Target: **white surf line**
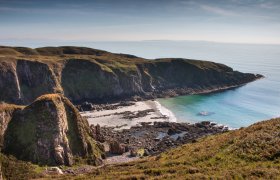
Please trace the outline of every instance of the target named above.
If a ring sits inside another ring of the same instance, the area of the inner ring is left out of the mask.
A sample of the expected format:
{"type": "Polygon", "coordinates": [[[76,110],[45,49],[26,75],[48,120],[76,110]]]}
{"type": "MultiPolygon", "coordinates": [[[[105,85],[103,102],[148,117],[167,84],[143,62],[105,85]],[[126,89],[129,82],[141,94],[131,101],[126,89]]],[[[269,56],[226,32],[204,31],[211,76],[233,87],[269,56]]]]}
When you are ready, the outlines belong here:
{"type": "Polygon", "coordinates": [[[177,122],[177,119],[173,113],[173,112],[161,105],[158,101],[154,101],[157,109],[163,116],[167,116],[168,117],[170,122],[177,122]]]}

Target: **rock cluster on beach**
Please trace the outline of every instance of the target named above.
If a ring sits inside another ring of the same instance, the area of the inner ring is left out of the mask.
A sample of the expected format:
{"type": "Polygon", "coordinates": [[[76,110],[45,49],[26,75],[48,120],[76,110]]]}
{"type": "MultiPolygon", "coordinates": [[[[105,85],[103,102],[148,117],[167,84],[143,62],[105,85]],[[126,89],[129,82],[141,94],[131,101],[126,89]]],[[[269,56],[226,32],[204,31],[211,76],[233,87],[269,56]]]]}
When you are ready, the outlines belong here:
{"type": "MultiPolygon", "coordinates": [[[[137,150],[143,149],[146,155],[151,155],[160,153],[174,147],[176,147],[182,144],[193,142],[197,139],[207,135],[220,133],[228,131],[228,128],[223,126],[219,126],[213,123],[205,121],[203,122],[194,124],[182,123],[163,122],[145,123],[141,123],[141,126],[136,126],[129,129],[119,130],[115,130],[111,127],[99,127],[100,131],[94,136],[102,136],[102,141],[110,144],[109,152],[113,154],[122,154],[128,151],[131,151],[131,156],[135,156],[137,154],[137,150]]],[[[96,132],[96,126],[90,125],[94,132],[96,132]]]]}
{"type": "Polygon", "coordinates": [[[135,104],[134,102],[128,101],[122,101],[118,103],[114,104],[96,104],[90,103],[86,101],[87,102],[85,102],[81,104],[76,106],[78,110],[82,112],[85,111],[95,111],[110,110],[114,110],[120,108],[118,107],[130,106],[135,104]]]}

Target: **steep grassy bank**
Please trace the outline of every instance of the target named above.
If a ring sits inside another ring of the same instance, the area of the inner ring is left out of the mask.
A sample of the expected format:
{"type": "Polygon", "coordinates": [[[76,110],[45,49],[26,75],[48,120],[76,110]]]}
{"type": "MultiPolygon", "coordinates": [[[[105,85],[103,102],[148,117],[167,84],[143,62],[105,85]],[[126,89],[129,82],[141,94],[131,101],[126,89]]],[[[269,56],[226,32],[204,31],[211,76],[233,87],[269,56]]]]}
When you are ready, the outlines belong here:
{"type": "Polygon", "coordinates": [[[41,95],[49,93],[62,93],[73,102],[88,101],[98,101],[109,102],[115,99],[131,98],[133,96],[140,96],[146,98],[151,98],[159,96],[173,96],[183,94],[188,94],[205,92],[218,90],[231,87],[235,87],[255,80],[263,76],[234,71],[229,67],[221,64],[205,61],[200,61],[184,59],[164,59],[148,60],[130,55],[120,54],[115,54],[104,51],[94,49],[78,47],[50,47],[33,49],[20,47],[0,47],[0,101],[12,103],[29,104],[41,95]]]}
{"type": "Polygon", "coordinates": [[[63,177],[59,178],[62,179],[145,179],[260,179],[280,179],[280,118],[257,123],[249,127],[218,135],[209,136],[200,140],[195,143],[187,144],[175,149],[162,154],[158,156],[131,163],[109,166],[95,171],[87,175],[63,177]]]}

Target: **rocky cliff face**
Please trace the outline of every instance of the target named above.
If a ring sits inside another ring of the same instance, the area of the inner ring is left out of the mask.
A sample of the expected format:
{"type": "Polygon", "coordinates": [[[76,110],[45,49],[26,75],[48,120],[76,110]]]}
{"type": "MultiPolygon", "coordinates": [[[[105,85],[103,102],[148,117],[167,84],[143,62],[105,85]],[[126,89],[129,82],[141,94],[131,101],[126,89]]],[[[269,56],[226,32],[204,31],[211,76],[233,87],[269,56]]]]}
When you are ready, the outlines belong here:
{"type": "Polygon", "coordinates": [[[58,89],[59,85],[53,71],[52,70],[47,64],[35,61],[18,60],[17,62],[16,71],[20,92],[20,100],[24,103],[30,103],[30,100],[33,100],[38,97],[44,94],[53,93],[58,89]]]}
{"type": "Polygon", "coordinates": [[[30,105],[14,113],[9,123],[4,136],[4,142],[3,153],[11,154],[21,160],[27,160],[37,164],[54,165],[71,165],[75,162],[75,158],[79,157],[83,159],[88,163],[97,165],[101,163],[100,159],[103,152],[102,146],[93,139],[88,123],[80,116],[78,111],[71,103],[68,99],[61,95],[57,94],[49,94],[40,97],[30,105]]]}
{"type": "Polygon", "coordinates": [[[8,102],[9,103],[26,104],[30,103],[43,94],[60,92],[60,85],[58,82],[58,80],[53,71],[48,64],[36,61],[23,60],[11,58],[9,59],[0,60],[0,101],[8,102]]]}
{"type": "Polygon", "coordinates": [[[147,79],[143,80],[142,84],[150,83],[145,86],[147,91],[151,89],[160,90],[187,88],[194,90],[203,90],[226,87],[240,85],[254,80],[260,75],[256,75],[247,73],[241,73],[237,71],[233,71],[233,69],[225,65],[211,62],[190,60],[182,59],[161,59],[153,62],[145,63],[138,65],[138,68],[140,68],[143,76],[143,74],[147,76],[147,79]]]}
{"type": "Polygon", "coordinates": [[[153,97],[165,95],[171,95],[197,93],[211,91],[238,86],[255,80],[263,76],[233,71],[231,68],[221,64],[211,62],[182,59],[166,59],[148,60],[129,55],[115,54],[103,51],[88,48],[70,47],[52,47],[35,49],[21,48],[10,48],[13,50],[7,51],[9,48],[5,47],[5,54],[0,59],[0,101],[26,104],[31,102],[41,95],[48,93],[64,93],[66,97],[75,102],[84,101],[110,101],[113,99],[129,98],[135,95],[146,97],[153,97]],[[12,55],[7,55],[9,51],[12,55]],[[19,53],[11,53],[15,51],[19,53]]]}

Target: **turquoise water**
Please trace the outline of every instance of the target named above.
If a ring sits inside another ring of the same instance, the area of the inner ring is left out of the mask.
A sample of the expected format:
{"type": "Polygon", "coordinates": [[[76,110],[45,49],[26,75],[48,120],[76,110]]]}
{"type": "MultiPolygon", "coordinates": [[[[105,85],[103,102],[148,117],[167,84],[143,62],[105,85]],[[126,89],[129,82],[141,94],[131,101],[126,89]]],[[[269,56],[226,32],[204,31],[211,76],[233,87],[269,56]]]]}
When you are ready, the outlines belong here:
{"type": "Polygon", "coordinates": [[[178,121],[183,122],[196,122],[208,120],[234,128],[245,127],[255,122],[280,116],[280,45],[255,45],[229,44],[202,42],[191,42],[153,41],[135,42],[96,43],[91,46],[115,52],[120,52],[132,54],[148,58],[178,57],[207,60],[223,63],[234,68],[236,70],[244,72],[258,73],[263,74],[265,78],[248,84],[242,87],[222,92],[203,95],[182,96],[173,98],[159,99],[159,102],[174,113],[178,121]],[[203,111],[208,112],[208,116],[198,115],[203,111]]]}
{"type": "Polygon", "coordinates": [[[196,122],[206,120],[213,121],[222,124],[227,125],[232,128],[237,128],[247,126],[261,120],[267,119],[280,116],[280,46],[241,45],[221,44],[213,44],[216,46],[206,45],[204,44],[202,51],[198,52],[194,49],[191,58],[206,59],[211,55],[211,59],[228,65],[239,71],[264,74],[266,78],[250,83],[242,87],[222,92],[203,95],[184,96],[158,100],[161,104],[172,111],[179,121],[196,122]],[[206,112],[210,115],[204,116],[198,113],[206,112]],[[213,51],[208,53],[209,50],[213,51]]]}

